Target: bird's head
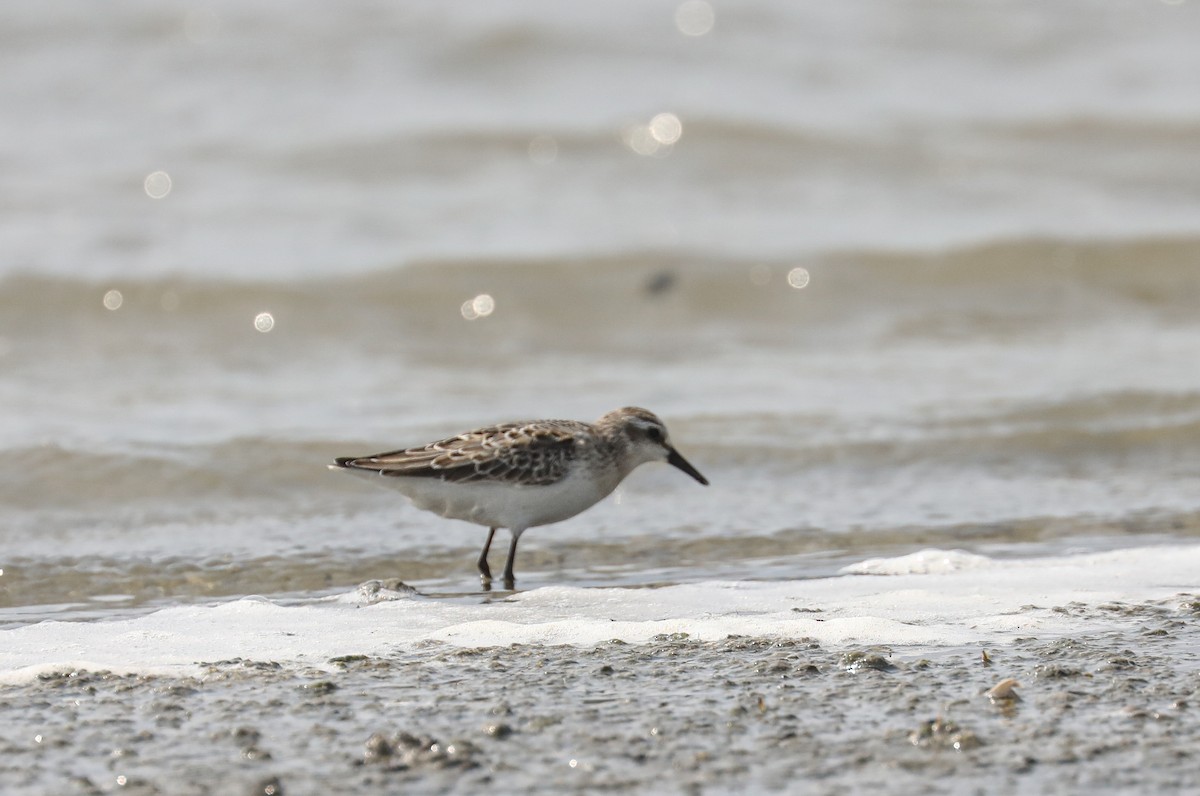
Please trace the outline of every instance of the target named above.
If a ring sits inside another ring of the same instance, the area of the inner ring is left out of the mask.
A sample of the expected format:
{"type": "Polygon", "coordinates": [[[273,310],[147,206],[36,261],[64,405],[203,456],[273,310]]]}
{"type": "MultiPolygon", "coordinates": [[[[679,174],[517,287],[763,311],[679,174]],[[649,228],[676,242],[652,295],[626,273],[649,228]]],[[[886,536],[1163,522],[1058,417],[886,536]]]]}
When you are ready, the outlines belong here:
{"type": "Polygon", "coordinates": [[[686,473],[703,485],[709,485],[707,479],[686,460],[672,445],[665,424],[655,415],[647,410],[634,407],[626,407],[607,414],[596,425],[610,429],[610,433],[621,435],[626,443],[627,459],[631,468],[646,462],[665,461],[686,473]]]}

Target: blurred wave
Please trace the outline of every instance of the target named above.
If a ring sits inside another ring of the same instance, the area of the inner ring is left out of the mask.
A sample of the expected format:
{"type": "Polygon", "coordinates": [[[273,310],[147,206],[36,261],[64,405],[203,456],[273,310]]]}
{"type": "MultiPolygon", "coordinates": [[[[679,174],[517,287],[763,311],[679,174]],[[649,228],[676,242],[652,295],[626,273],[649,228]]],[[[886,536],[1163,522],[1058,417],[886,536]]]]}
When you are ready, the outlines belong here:
{"type": "Polygon", "coordinates": [[[775,335],[841,335],[888,339],[1003,336],[1138,317],[1165,323],[1189,323],[1200,298],[1200,238],[1154,238],[1129,241],[1014,240],[927,254],[863,251],[778,259],[736,259],[693,253],[649,252],[533,261],[484,259],[417,261],[377,273],[264,282],[222,279],[94,279],[20,275],[0,281],[0,330],[8,357],[19,357],[23,349],[63,343],[161,346],[170,341],[193,348],[224,349],[232,339],[244,339],[254,316],[268,308],[277,324],[273,338],[304,347],[353,343],[368,350],[435,349],[440,356],[486,344],[503,354],[536,345],[539,349],[668,351],[705,342],[770,344],[775,335]],[[482,293],[493,298],[495,311],[471,324],[462,306],[482,293]],[[121,296],[118,310],[106,310],[103,297],[114,289],[121,296]],[[798,290],[788,282],[794,270],[803,268],[805,285],[798,290]]]}

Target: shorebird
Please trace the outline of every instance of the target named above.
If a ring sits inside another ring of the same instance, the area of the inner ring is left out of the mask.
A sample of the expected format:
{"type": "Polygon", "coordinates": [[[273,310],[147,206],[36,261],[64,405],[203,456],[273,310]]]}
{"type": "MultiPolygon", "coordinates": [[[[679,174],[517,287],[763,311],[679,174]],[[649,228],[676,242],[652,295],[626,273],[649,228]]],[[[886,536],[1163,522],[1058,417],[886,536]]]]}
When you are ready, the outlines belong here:
{"type": "Polygon", "coordinates": [[[478,524],[490,529],[477,564],[484,588],[490,588],[492,577],[487,557],[497,528],[509,528],[511,540],[503,576],[505,588],[514,588],[514,565],[518,540],[527,529],[562,521],[581,513],[611,493],[630,472],[646,462],[666,461],[706,486],[709,482],[672,446],[665,425],[656,415],[642,408],[628,407],[607,413],[593,424],[568,420],[537,420],[488,426],[419,447],[403,449],[369,456],[337,458],[329,469],[347,471],[401,491],[416,507],[445,517],[478,524]]]}

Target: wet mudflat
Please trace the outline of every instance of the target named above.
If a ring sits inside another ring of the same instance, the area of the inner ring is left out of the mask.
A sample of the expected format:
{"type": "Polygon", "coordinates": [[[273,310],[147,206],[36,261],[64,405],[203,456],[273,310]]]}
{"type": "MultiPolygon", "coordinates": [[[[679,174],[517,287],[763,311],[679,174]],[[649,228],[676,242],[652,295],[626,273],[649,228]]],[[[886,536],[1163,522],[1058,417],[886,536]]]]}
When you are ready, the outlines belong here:
{"type": "Polygon", "coordinates": [[[1066,792],[1181,792],[1200,784],[1200,600],[1190,594],[1173,599],[1135,604],[1065,605],[1055,609],[1108,627],[1085,638],[1019,638],[1000,647],[888,648],[822,646],[811,640],[732,637],[714,643],[663,635],[646,644],[606,643],[591,647],[525,645],[480,649],[426,643],[377,657],[332,658],[325,669],[301,669],[267,661],[211,661],[201,677],[116,676],[98,672],[61,673],[0,690],[0,777],[6,793],[266,794],[335,792],[394,793],[479,792],[499,786],[518,793],[608,788],[681,792],[1066,792]]]}

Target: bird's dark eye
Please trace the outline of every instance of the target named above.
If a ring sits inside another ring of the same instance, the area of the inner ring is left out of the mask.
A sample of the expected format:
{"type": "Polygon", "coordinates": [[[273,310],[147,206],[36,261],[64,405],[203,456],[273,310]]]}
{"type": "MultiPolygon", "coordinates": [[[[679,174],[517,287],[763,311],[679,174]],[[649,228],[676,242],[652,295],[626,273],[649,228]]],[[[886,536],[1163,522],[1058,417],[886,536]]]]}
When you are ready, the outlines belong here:
{"type": "Polygon", "coordinates": [[[660,429],[653,427],[647,429],[646,434],[649,440],[660,443],[663,441],[663,435],[660,429]]]}

